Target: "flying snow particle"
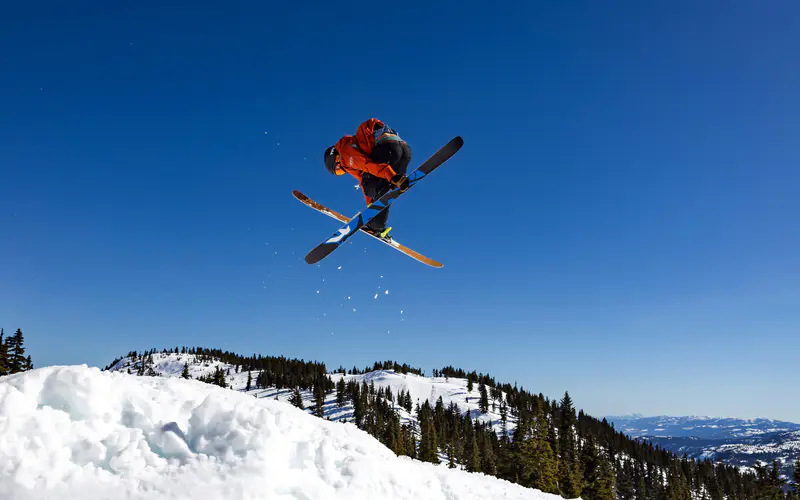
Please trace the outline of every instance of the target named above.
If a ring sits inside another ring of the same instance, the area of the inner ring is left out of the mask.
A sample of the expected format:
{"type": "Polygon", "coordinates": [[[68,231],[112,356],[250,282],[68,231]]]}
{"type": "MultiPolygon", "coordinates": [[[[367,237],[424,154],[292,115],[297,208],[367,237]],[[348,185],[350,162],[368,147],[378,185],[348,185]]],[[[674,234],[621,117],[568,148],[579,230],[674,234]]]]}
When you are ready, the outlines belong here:
{"type": "Polygon", "coordinates": [[[387,291],[386,289],[384,293],[386,294],[390,293],[389,292],[388,288],[387,291]]]}
{"type": "Polygon", "coordinates": [[[337,270],[338,269],[339,271],[342,267],[343,266],[338,266],[337,270]]]}
{"type": "Polygon", "coordinates": [[[356,308],[351,309],[354,311],[352,312],[356,312],[356,308]]]}
{"type": "Polygon", "coordinates": [[[317,290],[316,293],[319,294],[320,292],[320,290],[317,290]]]}
{"type": "Polygon", "coordinates": [[[379,294],[377,292],[374,296],[374,299],[377,299],[379,294]]]}

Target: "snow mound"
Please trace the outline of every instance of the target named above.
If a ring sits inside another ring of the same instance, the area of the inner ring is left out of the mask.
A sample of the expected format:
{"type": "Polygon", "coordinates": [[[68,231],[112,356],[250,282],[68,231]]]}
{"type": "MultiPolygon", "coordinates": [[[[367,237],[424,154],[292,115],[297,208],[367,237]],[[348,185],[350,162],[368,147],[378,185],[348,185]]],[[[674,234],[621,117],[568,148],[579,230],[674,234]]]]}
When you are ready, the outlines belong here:
{"type": "Polygon", "coordinates": [[[69,500],[113,499],[315,499],[443,499],[451,500],[492,498],[555,500],[559,497],[486,476],[398,457],[372,437],[354,426],[320,419],[280,401],[257,398],[193,380],[159,377],[137,377],[120,371],[108,373],[85,365],[43,368],[0,378],[0,498],[7,500],[52,499],[69,500]]]}

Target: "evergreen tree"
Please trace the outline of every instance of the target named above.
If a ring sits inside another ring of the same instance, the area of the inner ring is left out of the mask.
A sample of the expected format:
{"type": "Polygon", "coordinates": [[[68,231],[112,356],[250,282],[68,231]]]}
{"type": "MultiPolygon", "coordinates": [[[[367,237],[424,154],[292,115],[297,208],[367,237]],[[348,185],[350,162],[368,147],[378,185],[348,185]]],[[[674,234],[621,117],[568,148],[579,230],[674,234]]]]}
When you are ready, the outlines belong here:
{"type": "Polygon", "coordinates": [[[475,436],[475,431],[468,411],[465,416],[463,424],[464,434],[464,444],[461,462],[469,472],[480,472],[480,461],[477,443],[475,436]]]}
{"type": "Polygon", "coordinates": [[[559,426],[558,443],[560,454],[558,468],[558,473],[560,494],[566,498],[577,498],[581,496],[581,490],[583,479],[579,460],[577,460],[574,427],[576,420],[575,412],[571,398],[566,391],[564,396],[560,402],[560,411],[561,425],[559,426]]]}
{"type": "Polygon", "coordinates": [[[785,479],[781,477],[780,470],[780,464],[774,459],[768,475],[768,498],[771,500],[784,500],[784,496],[783,488],[786,483],[785,479]]]}
{"type": "Polygon", "coordinates": [[[346,385],[344,381],[344,377],[341,377],[336,385],[336,403],[338,408],[344,407],[346,400],[346,385]]]}
{"type": "Polygon", "coordinates": [[[297,385],[293,390],[289,402],[296,407],[300,409],[304,409],[304,406],[300,390],[297,385]]]}
{"type": "Polygon", "coordinates": [[[473,382],[471,377],[467,377],[467,392],[468,390],[467,400],[469,397],[469,393],[471,393],[472,392],[474,387],[473,382]]]}
{"type": "Polygon", "coordinates": [[[226,388],[228,385],[226,381],[225,372],[218,365],[215,370],[214,379],[214,383],[222,388],[226,388]]]}
{"type": "Polygon", "coordinates": [[[9,372],[13,374],[14,373],[23,372],[27,364],[26,362],[24,342],[24,336],[20,328],[14,334],[10,339],[8,350],[8,358],[9,372]]]}
{"type": "Polygon", "coordinates": [[[556,457],[550,443],[551,428],[541,405],[537,404],[536,421],[533,428],[536,445],[536,462],[537,474],[533,483],[533,487],[548,493],[558,493],[557,481],[558,469],[556,457]]]}
{"type": "Polygon", "coordinates": [[[485,385],[481,379],[479,386],[480,399],[479,400],[479,408],[482,414],[487,414],[489,406],[488,393],[485,385]]]}
{"type": "Polygon", "coordinates": [[[2,328],[0,328],[0,376],[8,374],[10,370],[9,366],[8,353],[8,345],[6,340],[4,340],[4,333],[2,328]]]}
{"type": "Polygon", "coordinates": [[[248,376],[245,389],[246,391],[250,391],[252,388],[252,374],[250,370],[248,370],[248,376]]]}
{"type": "Polygon", "coordinates": [[[620,500],[634,500],[635,496],[635,488],[632,468],[629,461],[626,461],[623,466],[617,461],[616,468],[617,498],[620,500]]]}
{"type": "Polygon", "coordinates": [[[33,366],[32,360],[30,355],[29,354],[26,360],[26,365],[25,370],[33,370],[34,367],[33,366]]]}
{"type": "Polygon", "coordinates": [[[185,362],[181,376],[181,377],[185,379],[189,379],[191,377],[190,376],[188,368],[188,362],[185,362]]]}
{"type": "Polygon", "coordinates": [[[452,469],[456,468],[454,446],[452,442],[447,445],[447,450],[448,468],[452,469]]]}
{"type": "Polygon", "coordinates": [[[479,434],[481,438],[478,442],[480,457],[481,469],[485,474],[494,476],[497,472],[497,466],[494,448],[494,442],[493,438],[496,439],[496,435],[490,431],[483,431],[479,434]]]}
{"type": "Polygon", "coordinates": [[[582,448],[581,461],[583,472],[583,481],[581,498],[588,500],[615,500],[616,496],[614,489],[614,475],[609,461],[603,456],[598,451],[593,437],[590,435],[587,441],[582,448]]]}
{"type": "Polygon", "coordinates": [[[793,475],[794,483],[794,489],[796,497],[800,498],[800,455],[798,455],[797,459],[794,464],[794,471],[793,475]]]}
{"type": "Polygon", "coordinates": [[[507,418],[508,414],[506,402],[501,401],[500,405],[501,427],[501,443],[507,443],[508,439],[508,433],[507,418]]]}
{"type": "Polygon", "coordinates": [[[324,395],[325,397],[324,388],[322,385],[318,385],[315,391],[315,407],[314,414],[319,417],[324,417],[324,395]]]}

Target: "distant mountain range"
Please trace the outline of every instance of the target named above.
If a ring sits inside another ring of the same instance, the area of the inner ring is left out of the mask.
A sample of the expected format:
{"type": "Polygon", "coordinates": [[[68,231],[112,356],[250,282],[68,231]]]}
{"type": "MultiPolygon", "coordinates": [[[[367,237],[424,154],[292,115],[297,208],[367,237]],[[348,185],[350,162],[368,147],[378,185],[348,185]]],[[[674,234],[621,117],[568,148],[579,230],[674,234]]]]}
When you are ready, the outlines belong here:
{"type": "Polygon", "coordinates": [[[758,461],[771,462],[776,459],[784,465],[782,469],[785,474],[790,474],[792,465],[800,454],[800,424],[762,418],[753,419],[721,418],[698,416],[657,416],[647,417],[637,414],[621,416],[607,416],[606,420],[618,430],[634,438],[647,440],[681,456],[685,453],[689,457],[697,459],[709,459],[749,468],[758,461]]]}

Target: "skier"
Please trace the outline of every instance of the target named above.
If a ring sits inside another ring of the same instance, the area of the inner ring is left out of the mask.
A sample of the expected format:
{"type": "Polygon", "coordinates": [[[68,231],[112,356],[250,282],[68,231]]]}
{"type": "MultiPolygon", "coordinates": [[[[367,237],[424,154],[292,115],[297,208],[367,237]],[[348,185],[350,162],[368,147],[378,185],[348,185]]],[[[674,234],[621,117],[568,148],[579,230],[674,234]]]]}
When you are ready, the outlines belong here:
{"type": "MultiPolygon", "coordinates": [[[[377,118],[370,118],[359,125],[355,136],[346,135],[325,150],[324,159],[326,169],[335,176],[350,174],[358,180],[368,205],[394,187],[404,190],[408,188],[409,182],[406,174],[411,158],[411,147],[398,135],[396,131],[377,118]]],[[[388,206],[381,214],[373,219],[366,227],[384,238],[391,238],[388,234],[392,227],[386,227],[389,210],[388,206]]]]}

